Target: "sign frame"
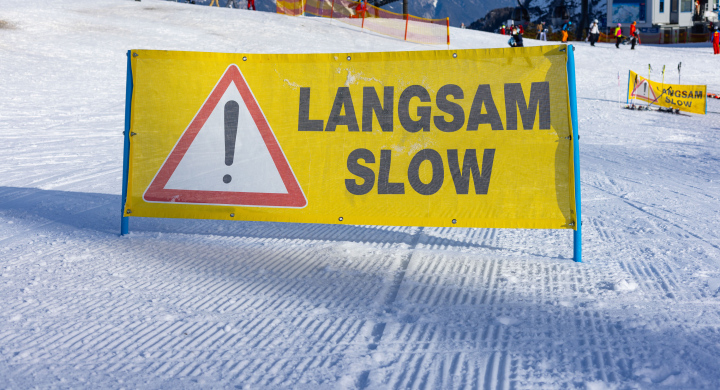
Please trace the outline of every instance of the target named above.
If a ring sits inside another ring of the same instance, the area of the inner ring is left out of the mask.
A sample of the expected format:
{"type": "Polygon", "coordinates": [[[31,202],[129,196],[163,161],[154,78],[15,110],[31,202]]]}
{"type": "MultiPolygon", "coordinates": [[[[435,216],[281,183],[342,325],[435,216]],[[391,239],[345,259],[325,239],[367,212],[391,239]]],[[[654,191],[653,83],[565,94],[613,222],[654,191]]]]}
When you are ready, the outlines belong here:
{"type": "MultiPolygon", "coordinates": [[[[573,258],[575,262],[582,262],[582,235],[581,190],[579,155],[579,142],[577,104],[574,50],[574,46],[570,44],[559,51],[566,51],[566,62],[569,102],[571,115],[573,176],[575,207],[577,226],[573,226],[573,258]]],[[[128,193],[130,149],[131,148],[130,137],[134,134],[130,133],[132,110],[131,111],[134,85],[131,60],[133,52],[129,49],[127,56],[126,97],[123,159],[123,171],[121,205],[121,223],[120,236],[129,234],[129,216],[132,212],[126,208],[128,193]]]]}

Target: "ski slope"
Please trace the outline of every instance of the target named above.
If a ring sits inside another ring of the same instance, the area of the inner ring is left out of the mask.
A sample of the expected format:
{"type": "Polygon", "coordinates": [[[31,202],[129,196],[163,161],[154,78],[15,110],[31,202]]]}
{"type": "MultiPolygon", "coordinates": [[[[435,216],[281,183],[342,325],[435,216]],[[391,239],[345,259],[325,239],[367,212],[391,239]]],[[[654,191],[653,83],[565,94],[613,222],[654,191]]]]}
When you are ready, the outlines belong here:
{"type": "MultiPolygon", "coordinates": [[[[128,48],[258,53],[347,52],[445,49],[391,39],[327,20],[145,0],[0,0],[0,388],[109,388],[172,389],[193,388],[302,389],[367,388],[595,389],[720,389],[720,100],[709,100],[707,115],[682,116],[621,109],[629,68],[645,75],[651,63],[656,81],[664,63],[667,81],[677,82],[677,64],[682,60],[682,83],[708,85],[708,91],[720,92],[719,58],[712,56],[710,44],[621,47],[576,43],[583,197],[584,264],[572,263],[572,232],[566,231],[315,225],[246,222],[130,219],[131,235],[119,237],[126,59],[128,48]]],[[[451,49],[505,47],[506,37],[453,28],[451,49]]]]}

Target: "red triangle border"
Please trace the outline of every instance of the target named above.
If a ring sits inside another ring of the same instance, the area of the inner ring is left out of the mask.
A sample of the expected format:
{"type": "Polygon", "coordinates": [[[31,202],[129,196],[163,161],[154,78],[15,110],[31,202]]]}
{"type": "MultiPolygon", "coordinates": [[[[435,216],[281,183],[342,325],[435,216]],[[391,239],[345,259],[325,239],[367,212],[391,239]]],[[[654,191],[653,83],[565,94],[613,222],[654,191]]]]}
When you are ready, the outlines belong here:
{"type": "Polygon", "coordinates": [[[307,200],[289,164],[272,131],[268,122],[237,65],[231,63],[190,124],[181,136],[143,195],[143,199],[148,202],[167,203],[246,206],[267,207],[304,208],[307,204],[307,200]],[[164,188],[192,143],[232,82],[234,82],[255,123],[288,192],[284,194],[272,193],[218,191],[184,190],[168,189],[164,188]]]}

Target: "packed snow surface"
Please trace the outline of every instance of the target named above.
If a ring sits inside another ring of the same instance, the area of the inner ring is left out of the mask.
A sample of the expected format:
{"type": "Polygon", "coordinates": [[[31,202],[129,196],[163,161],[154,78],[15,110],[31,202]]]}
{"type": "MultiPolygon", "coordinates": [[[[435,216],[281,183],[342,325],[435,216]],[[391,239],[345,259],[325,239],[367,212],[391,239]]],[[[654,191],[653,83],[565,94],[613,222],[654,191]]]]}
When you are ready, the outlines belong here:
{"type": "MultiPolygon", "coordinates": [[[[708,85],[709,92],[720,92],[720,56],[712,57],[710,44],[624,47],[578,43],[576,48],[583,198],[584,264],[572,262],[571,231],[310,225],[245,222],[131,219],[131,235],[119,237],[126,59],[128,48],[260,53],[348,52],[447,49],[402,42],[326,20],[145,0],[0,0],[0,388],[35,388],[465,388],[504,389],[569,388],[606,389],[645,388],[720,388],[720,101],[709,100],[707,116],[626,111],[621,104],[629,68],[645,74],[650,63],[656,80],[666,64],[665,81],[677,82],[677,64],[682,61],[682,83],[708,85]]],[[[452,48],[505,47],[506,37],[452,28],[452,48]]]]}

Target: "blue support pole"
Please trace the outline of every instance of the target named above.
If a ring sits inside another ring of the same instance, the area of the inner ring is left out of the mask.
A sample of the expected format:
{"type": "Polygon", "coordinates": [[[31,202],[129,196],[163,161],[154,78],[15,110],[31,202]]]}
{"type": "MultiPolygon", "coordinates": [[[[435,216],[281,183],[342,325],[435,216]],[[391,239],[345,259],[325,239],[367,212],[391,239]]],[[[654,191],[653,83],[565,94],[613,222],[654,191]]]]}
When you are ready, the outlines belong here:
{"type": "Polygon", "coordinates": [[[582,262],[582,239],[581,198],[580,173],[579,148],[578,121],[576,87],[574,53],[574,49],[573,45],[568,45],[567,50],[567,67],[570,107],[571,111],[572,125],[573,164],[574,180],[576,223],[574,234],[574,255],[573,257],[575,262],[582,262]]]}
{"type": "Polygon", "coordinates": [[[121,203],[121,236],[129,233],[129,217],[124,216],[125,212],[125,207],[127,196],[129,169],[130,132],[131,104],[133,88],[133,83],[131,63],[131,51],[127,51],[127,68],[126,91],[125,123],[124,136],[123,169],[122,192],[121,203]]]}

